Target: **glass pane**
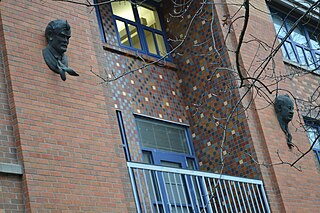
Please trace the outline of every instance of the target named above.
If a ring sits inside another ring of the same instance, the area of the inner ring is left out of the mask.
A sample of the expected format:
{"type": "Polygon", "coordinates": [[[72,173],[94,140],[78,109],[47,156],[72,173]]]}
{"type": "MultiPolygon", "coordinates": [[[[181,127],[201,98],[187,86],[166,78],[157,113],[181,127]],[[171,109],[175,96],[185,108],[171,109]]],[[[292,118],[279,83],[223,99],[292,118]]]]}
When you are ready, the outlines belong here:
{"type": "Polygon", "coordinates": [[[154,133],[156,138],[155,138],[157,142],[158,147],[157,148],[164,150],[169,149],[167,148],[171,147],[170,141],[168,137],[167,128],[163,126],[157,126],[154,133]]]}
{"type": "Polygon", "coordinates": [[[151,148],[156,147],[156,141],[155,139],[153,126],[148,124],[149,123],[143,122],[137,122],[138,131],[139,135],[140,142],[146,147],[150,147],[151,148]]]}
{"type": "Polygon", "coordinates": [[[289,58],[291,61],[298,62],[292,46],[292,44],[286,41],[284,44],[286,48],[289,58]]]}
{"type": "MultiPolygon", "coordinates": [[[[293,41],[299,44],[305,45],[307,48],[308,46],[307,40],[305,34],[303,30],[300,26],[299,26],[295,28],[293,32],[292,32],[290,36],[292,40],[293,41]]],[[[294,23],[291,21],[286,22],[288,23],[289,28],[291,28],[292,27],[294,23]]]]}
{"type": "Polygon", "coordinates": [[[153,164],[153,161],[151,152],[146,151],[142,151],[143,159],[143,161],[144,163],[153,164]]]}
{"type": "Polygon", "coordinates": [[[316,58],[316,63],[319,67],[320,65],[320,54],[315,54],[316,58]]]}
{"type": "Polygon", "coordinates": [[[157,11],[153,8],[148,8],[144,6],[137,6],[137,8],[140,19],[141,24],[146,26],[151,27],[155,29],[161,30],[161,27],[157,11]]]}
{"type": "Polygon", "coordinates": [[[134,14],[133,12],[131,3],[128,1],[115,1],[111,3],[111,7],[112,7],[113,14],[126,19],[128,20],[135,21],[134,14]]]}
{"type": "Polygon", "coordinates": [[[150,53],[157,54],[157,52],[153,36],[152,32],[148,31],[149,30],[144,30],[146,41],[148,46],[148,50],[150,53]]]}
{"type": "MultiPolygon", "coordinates": [[[[318,135],[319,134],[316,128],[310,127],[307,128],[307,133],[309,140],[310,144],[312,144],[318,135]]],[[[320,143],[319,138],[317,142],[313,147],[313,148],[320,149],[320,143]]]]}
{"type": "Polygon", "coordinates": [[[287,32],[285,28],[283,20],[280,16],[276,15],[272,15],[273,22],[276,30],[276,32],[280,37],[284,37],[285,36],[287,32]]]}
{"type": "Polygon", "coordinates": [[[121,44],[128,46],[130,46],[129,40],[126,29],[125,23],[121,21],[117,20],[116,19],[116,23],[118,31],[118,32],[120,39],[121,44]]]}
{"type": "Polygon", "coordinates": [[[194,170],[195,170],[195,166],[194,159],[188,158],[187,157],[187,161],[188,167],[187,168],[194,170]]]}
{"type": "Polygon", "coordinates": [[[303,65],[307,65],[306,58],[305,60],[304,52],[302,48],[297,46],[296,49],[297,47],[298,56],[300,60],[300,64],[303,65]]]}
{"type": "Polygon", "coordinates": [[[158,47],[159,53],[161,56],[167,55],[166,54],[166,48],[163,36],[158,34],[155,34],[158,47]]]}
{"type": "MultiPolygon", "coordinates": [[[[281,47],[281,48],[284,58],[289,59],[289,57],[287,51],[285,47],[285,45],[284,43],[281,47]]],[[[281,39],[279,39],[279,43],[283,42],[281,40],[281,39]]]]}
{"type": "Polygon", "coordinates": [[[314,61],[310,51],[309,50],[305,50],[306,57],[310,68],[314,69],[315,67],[314,61]]]}
{"type": "Polygon", "coordinates": [[[312,46],[311,48],[315,50],[320,50],[320,33],[317,33],[308,31],[309,36],[311,45],[312,46]]]}
{"type": "Polygon", "coordinates": [[[181,127],[173,124],[163,123],[165,122],[146,120],[137,118],[137,124],[140,143],[145,147],[175,152],[181,153],[185,153],[189,154],[188,141],[186,137],[185,131],[186,131],[184,127],[181,127]]]}
{"type": "Polygon", "coordinates": [[[141,49],[141,47],[139,35],[137,29],[134,25],[128,24],[128,26],[130,34],[132,45],[134,48],[142,50],[141,49]]]}

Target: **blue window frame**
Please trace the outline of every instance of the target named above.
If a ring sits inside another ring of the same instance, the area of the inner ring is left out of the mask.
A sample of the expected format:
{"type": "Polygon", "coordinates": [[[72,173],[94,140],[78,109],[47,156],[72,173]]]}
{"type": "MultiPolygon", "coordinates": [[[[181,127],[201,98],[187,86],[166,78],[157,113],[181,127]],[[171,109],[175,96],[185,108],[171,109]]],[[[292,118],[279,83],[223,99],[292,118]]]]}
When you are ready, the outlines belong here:
{"type": "Polygon", "coordinates": [[[308,120],[304,123],[306,123],[306,127],[307,133],[309,140],[310,144],[314,144],[312,143],[317,139],[317,141],[314,145],[313,148],[313,150],[317,158],[319,163],[320,163],[320,136],[318,139],[318,137],[320,134],[320,123],[318,121],[308,120]]]}
{"type": "Polygon", "coordinates": [[[167,54],[168,50],[168,46],[159,13],[157,9],[156,4],[147,4],[139,2],[136,3],[128,1],[115,1],[110,3],[111,8],[113,15],[112,15],[116,29],[119,46],[123,47],[150,55],[158,58],[166,56],[167,59],[171,59],[167,54]]]}
{"type": "MultiPolygon", "coordinates": [[[[289,60],[316,72],[316,73],[320,74],[319,65],[320,67],[320,31],[311,25],[306,24],[301,22],[290,35],[281,48],[285,59],[289,60]]],[[[292,17],[289,17],[276,10],[271,10],[273,22],[274,24],[279,41],[282,41],[295,22],[297,20],[292,17]]]]}
{"type": "Polygon", "coordinates": [[[177,161],[181,162],[181,168],[187,168],[194,169],[196,168],[195,159],[193,148],[190,139],[187,127],[185,126],[163,121],[149,118],[141,116],[136,116],[136,122],[138,131],[138,135],[141,146],[142,151],[146,160],[149,161],[145,163],[160,165],[164,162],[166,158],[171,160],[166,161],[178,162],[177,161]]]}
{"type": "MultiPolygon", "coordinates": [[[[187,127],[175,124],[153,119],[137,116],[136,121],[140,143],[142,148],[143,160],[145,163],[176,168],[190,169],[197,170],[193,149],[189,137],[187,127]]],[[[158,199],[160,194],[159,191],[155,192],[156,196],[153,201],[155,205],[164,207],[168,213],[170,212],[171,204],[173,203],[180,206],[186,212],[192,211],[192,206],[197,206],[196,201],[200,196],[199,192],[190,191],[189,193],[185,193],[190,190],[187,186],[192,184],[192,180],[190,176],[183,179],[175,177],[175,174],[168,173],[166,176],[159,175],[157,180],[155,177],[153,181],[160,181],[156,184],[147,183],[151,185],[159,185],[158,190],[162,191],[163,199],[163,203],[159,203],[158,199]],[[174,197],[169,193],[163,193],[173,188],[177,189],[176,193],[181,197],[185,196],[187,200],[187,203],[179,203],[178,196],[174,197]]],[[[200,206],[198,207],[201,209],[204,207],[200,206]]]]}

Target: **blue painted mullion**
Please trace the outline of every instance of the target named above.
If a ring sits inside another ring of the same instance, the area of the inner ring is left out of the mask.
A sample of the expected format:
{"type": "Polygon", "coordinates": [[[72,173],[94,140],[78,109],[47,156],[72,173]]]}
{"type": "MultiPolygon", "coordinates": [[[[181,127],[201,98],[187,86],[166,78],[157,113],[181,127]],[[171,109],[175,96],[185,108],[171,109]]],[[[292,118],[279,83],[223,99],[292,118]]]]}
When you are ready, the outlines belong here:
{"type": "Polygon", "coordinates": [[[144,34],[143,27],[141,26],[143,26],[140,21],[140,18],[138,13],[137,6],[134,4],[132,4],[133,11],[136,22],[135,24],[136,24],[137,29],[138,33],[141,46],[142,50],[144,53],[148,53],[148,49],[146,40],[144,34]]]}
{"type": "Polygon", "coordinates": [[[314,65],[316,68],[319,63],[317,60],[315,53],[316,52],[315,48],[314,50],[312,45],[311,45],[309,33],[307,29],[307,27],[302,28],[304,29],[308,44],[314,63],[314,65]]]}
{"type": "MultiPolygon", "coordinates": [[[[299,57],[298,58],[298,54],[295,44],[296,43],[292,40],[291,35],[292,34],[290,34],[286,41],[290,43],[292,47],[297,60],[300,65],[301,61],[299,57]]],[[[283,17],[283,14],[282,17],[284,22],[283,26],[285,27],[287,33],[290,29],[288,25],[287,20],[291,20],[289,18],[283,17]]],[[[290,55],[288,53],[288,55],[290,59],[290,55]]]]}
{"type": "MultiPolygon", "coordinates": [[[[106,41],[105,31],[104,31],[102,19],[99,6],[94,6],[95,8],[97,18],[98,22],[99,29],[101,37],[101,39],[103,42],[107,42],[106,41]]],[[[96,3],[96,0],[94,0],[94,3],[96,3]]]]}

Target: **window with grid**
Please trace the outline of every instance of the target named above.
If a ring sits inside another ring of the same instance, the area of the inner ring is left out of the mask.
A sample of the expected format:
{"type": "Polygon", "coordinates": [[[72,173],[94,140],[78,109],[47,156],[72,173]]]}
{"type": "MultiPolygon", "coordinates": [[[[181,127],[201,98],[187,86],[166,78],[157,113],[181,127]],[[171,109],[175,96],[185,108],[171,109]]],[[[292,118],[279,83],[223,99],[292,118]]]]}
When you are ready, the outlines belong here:
{"type": "Polygon", "coordinates": [[[120,46],[139,51],[153,56],[160,57],[166,56],[167,52],[167,46],[165,37],[157,9],[155,6],[139,2],[135,3],[131,3],[130,1],[115,1],[110,3],[112,11],[114,23],[115,23],[118,40],[120,46]]]}
{"type": "MultiPolygon", "coordinates": [[[[317,27],[301,22],[294,30],[290,35],[281,48],[285,59],[289,60],[316,72],[316,73],[320,74],[320,68],[319,70],[320,62],[320,31],[317,27]]],[[[271,10],[273,22],[274,24],[279,41],[281,42],[296,21],[296,19],[292,18],[281,13],[275,10],[271,10]]]]}
{"type": "Polygon", "coordinates": [[[311,145],[315,142],[315,144],[313,146],[313,151],[314,151],[319,163],[320,163],[320,128],[320,123],[309,121],[307,121],[306,124],[307,133],[309,140],[309,141],[311,145]]]}

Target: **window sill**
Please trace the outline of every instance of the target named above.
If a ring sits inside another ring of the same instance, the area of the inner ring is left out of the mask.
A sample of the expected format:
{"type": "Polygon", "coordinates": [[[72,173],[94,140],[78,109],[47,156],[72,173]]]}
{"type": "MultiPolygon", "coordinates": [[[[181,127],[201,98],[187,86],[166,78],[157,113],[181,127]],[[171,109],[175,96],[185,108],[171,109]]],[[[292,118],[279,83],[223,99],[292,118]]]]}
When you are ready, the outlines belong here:
{"type": "Polygon", "coordinates": [[[306,71],[310,73],[315,75],[320,76],[320,70],[316,71],[313,71],[313,69],[311,69],[306,66],[304,66],[289,60],[284,58],[283,61],[286,65],[293,66],[296,68],[298,68],[306,71]]]}
{"type": "Polygon", "coordinates": [[[115,53],[129,57],[140,60],[146,63],[151,64],[152,64],[166,68],[177,70],[177,66],[173,63],[168,61],[161,60],[155,57],[150,56],[146,54],[140,53],[139,52],[127,49],[117,46],[112,45],[105,43],[103,45],[103,49],[106,51],[114,52],[115,53]]]}
{"type": "Polygon", "coordinates": [[[12,174],[16,174],[20,175],[23,174],[23,170],[21,165],[17,164],[7,163],[0,163],[0,173],[12,174]]]}

